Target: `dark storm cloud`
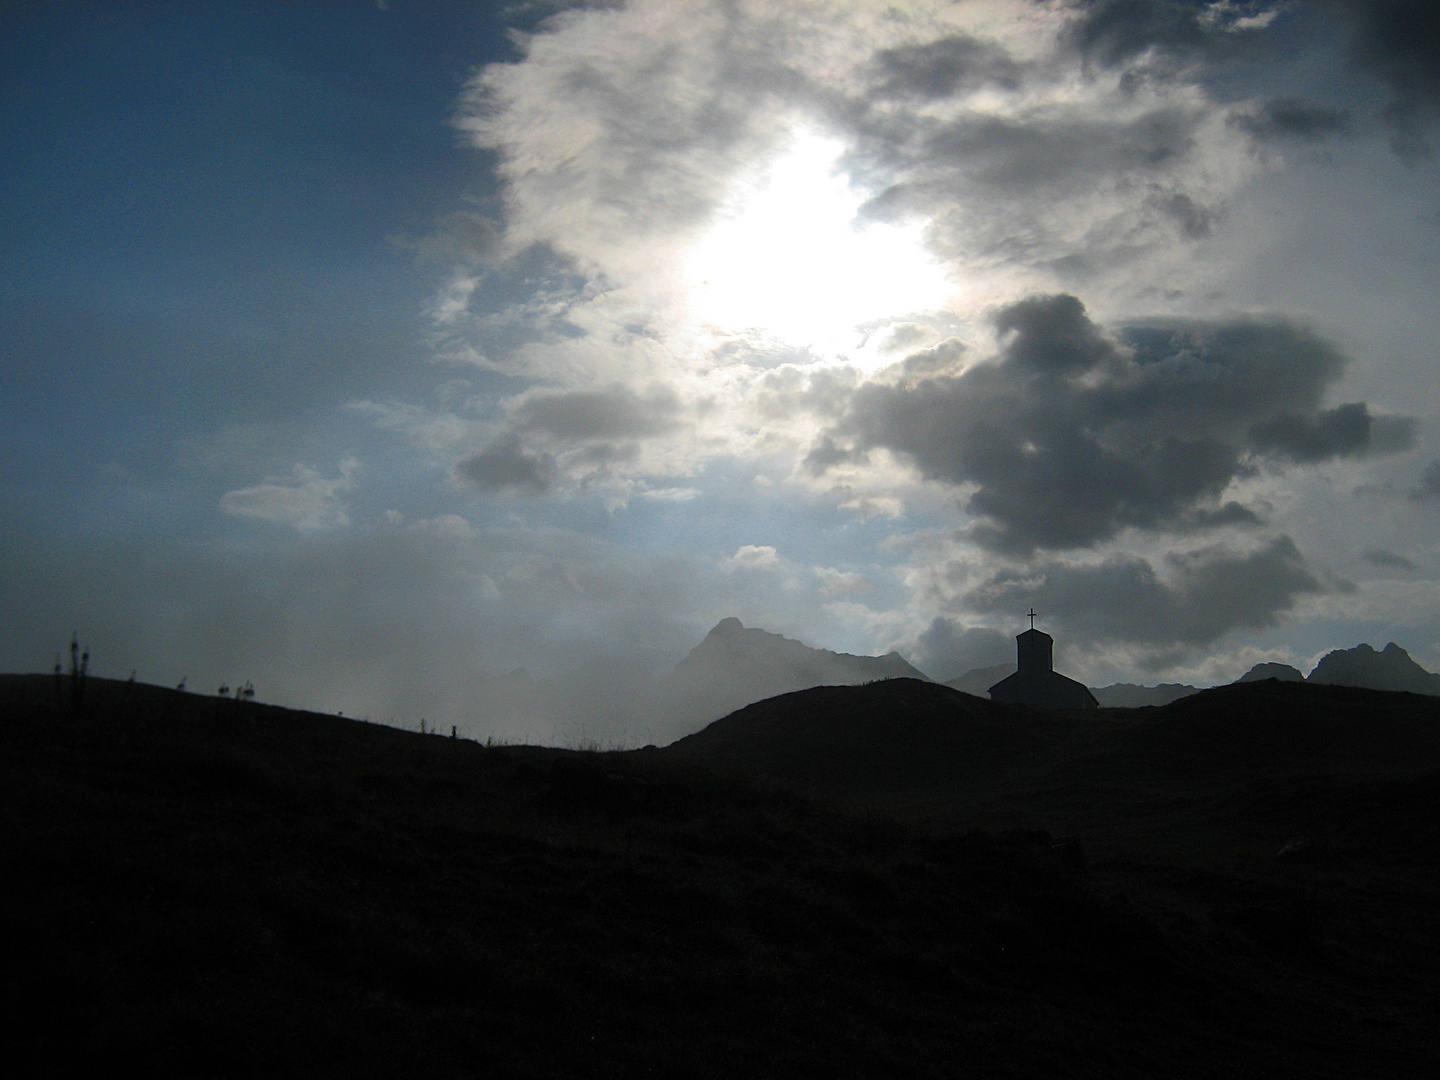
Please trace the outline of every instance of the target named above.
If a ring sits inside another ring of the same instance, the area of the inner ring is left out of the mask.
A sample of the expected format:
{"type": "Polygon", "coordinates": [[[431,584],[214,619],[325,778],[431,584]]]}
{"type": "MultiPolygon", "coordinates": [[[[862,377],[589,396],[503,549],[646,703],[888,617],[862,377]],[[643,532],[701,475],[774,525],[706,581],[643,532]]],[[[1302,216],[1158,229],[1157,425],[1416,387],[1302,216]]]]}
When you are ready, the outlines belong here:
{"type": "Polygon", "coordinates": [[[1184,236],[1191,239],[1201,239],[1210,235],[1213,230],[1214,218],[1212,211],[1185,193],[1176,193],[1156,200],[1161,210],[1177,224],[1184,236]]]}
{"type": "Polygon", "coordinates": [[[860,460],[869,450],[882,447],[903,454],[928,479],[976,488],[969,500],[975,539],[994,550],[1015,553],[1084,547],[1108,539],[1125,527],[1183,532],[1223,524],[1255,524],[1254,513],[1237,504],[1213,505],[1231,481],[1249,474],[1265,459],[1279,464],[1398,449],[1409,443],[1408,420],[1371,417],[1363,403],[1322,411],[1324,390],[1340,375],[1345,359],[1332,345],[1300,326],[1281,319],[1247,319],[1216,323],[1157,321],[1124,326],[1113,336],[1091,321],[1075,296],[1034,296],[1002,309],[994,318],[1001,337],[1001,356],[959,374],[922,379],[907,385],[867,384],[854,392],[849,412],[820,439],[807,465],[816,473],[841,460],[860,460]]]}
{"type": "Polygon", "coordinates": [[[929,347],[910,354],[897,367],[905,379],[911,380],[948,374],[957,368],[966,351],[964,344],[955,338],[948,338],[929,347]]]}
{"type": "Polygon", "coordinates": [[[1006,358],[1010,362],[1044,375],[1061,375],[1078,374],[1109,358],[1115,351],[1113,344],[1085,314],[1084,306],[1075,296],[1063,295],[1032,296],[1002,308],[994,318],[995,329],[1002,335],[1013,335],[1006,348],[1006,358]]]}
{"type": "Polygon", "coordinates": [[[972,113],[929,134],[923,142],[922,159],[928,164],[961,169],[987,184],[1026,191],[1116,169],[1144,171],[1170,165],[1193,149],[1196,117],[1177,108],[1158,108],[1127,122],[1066,116],[1018,120],[972,113]]]}
{"type": "Polygon", "coordinates": [[[1193,531],[1226,526],[1255,527],[1263,525],[1264,521],[1252,510],[1235,501],[1230,501],[1217,508],[1196,508],[1189,511],[1179,520],[1180,531],[1193,531]]]}
{"type": "Polygon", "coordinates": [[[1033,604],[1093,641],[1151,644],[1159,648],[1210,644],[1234,629],[1271,627],[1304,594],[1322,591],[1290,537],[1281,536],[1249,554],[1218,547],[1166,557],[1167,582],[1146,559],[1119,555],[1094,565],[1078,565],[1056,561],[998,573],[964,598],[975,610],[1011,613],[1033,604]]]}
{"type": "Polygon", "coordinates": [[[1352,31],[1351,53],[1355,63],[1385,84],[1392,97],[1384,113],[1397,151],[1409,155],[1428,153],[1422,131],[1440,112],[1440,7],[1431,0],[1367,0],[1364,4],[1331,0],[1329,6],[1348,20],[1352,31]]]}
{"type": "Polygon", "coordinates": [[[1253,110],[1238,111],[1231,115],[1229,122],[1260,142],[1269,142],[1286,139],[1320,141],[1348,133],[1351,129],[1351,115],[1348,110],[1328,108],[1311,104],[1295,97],[1276,97],[1268,100],[1253,110]]]}
{"type": "Polygon", "coordinates": [[[489,492],[508,490],[540,493],[551,489],[563,469],[573,475],[577,467],[581,473],[636,460],[639,455],[639,441],[673,432],[680,426],[681,401],[672,389],[654,384],[642,394],[620,383],[598,390],[530,393],[513,400],[505,432],[488,446],[456,463],[456,476],[464,482],[489,492]]]}
{"type": "Polygon", "coordinates": [[[910,653],[913,663],[923,671],[940,681],[950,680],[977,668],[989,667],[1013,660],[1014,646],[1011,638],[1000,631],[989,627],[963,626],[952,618],[936,617],[920,635],[910,653]]]}
{"type": "Polygon", "coordinates": [[[1381,567],[1411,571],[1418,569],[1417,565],[1409,559],[1396,553],[1381,549],[1368,549],[1362,554],[1365,560],[1373,565],[1381,567]]]}
{"type": "Polygon", "coordinates": [[[813,475],[822,475],[830,468],[837,465],[866,460],[866,456],[863,451],[858,451],[839,445],[831,435],[825,435],[820,438],[804,459],[803,466],[813,475]]]}
{"type": "Polygon", "coordinates": [[[512,433],[501,438],[480,451],[465,457],[457,463],[455,470],[459,479],[483,491],[492,492],[507,490],[541,493],[548,489],[555,473],[555,460],[548,454],[526,451],[518,437],[512,433]]]}
{"type": "Polygon", "coordinates": [[[1411,491],[1411,498],[1417,501],[1440,501],[1440,460],[1435,460],[1428,465],[1423,472],[1416,488],[1411,491]]]}
{"type": "Polygon", "coordinates": [[[1281,414],[1254,425],[1250,432],[1252,445],[1265,452],[1288,457],[1296,462],[1313,463],[1332,457],[1362,453],[1368,449],[1388,451],[1406,449],[1413,444],[1413,422],[1405,419],[1385,417],[1372,418],[1365,403],[1350,403],[1310,417],[1288,414],[1281,414]]]}
{"type": "Polygon", "coordinates": [[[878,97],[910,97],[924,99],[936,99],[992,85],[1011,91],[1020,88],[1022,68],[1000,48],[964,35],[956,35],[929,42],[883,50],[876,55],[874,63],[880,74],[881,82],[874,92],[878,97]]]}
{"type": "Polygon", "coordinates": [[[1135,112],[1100,109],[1089,102],[1055,99],[1009,116],[974,108],[941,118],[920,109],[854,107],[841,121],[854,135],[853,149],[842,159],[854,179],[875,193],[860,210],[863,217],[884,221],[919,214],[930,217],[929,240],[945,257],[1031,266],[1057,259],[1082,260],[1095,267],[1123,265],[1157,244],[1170,244],[1176,231],[1187,237],[1205,236],[1211,229],[1210,182],[1197,167],[1209,110],[1188,99],[1135,112]],[[1086,225],[1083,243],[1068,236],[1082,221],[1086,225]]]}
{"type": "Polygon", "coordinates": [[[1071,42],[1087,60],[1109,68],[1120,67],[1148,54],[1176,62],[1211,59],[1232,55],[1252,39],[1259,27],[1248,27],[1240,19],[1261,14],[1272,5],[1248,3],[1226,5],[1227,10],[1183,0],[1097,0],[1086,5],[1071,31],[1071,42]]]}
{"type": "Polygon", "coordinates": [[[663,386],[652,387],[643,396],[626,386],[618,384],[602,390],[539,394],[524,399],[514,410],[515,425],[521,430],[541,432],[563,441],[580,441],[653,437],[674,430],[679,422],[680,401],[673,391],[663,386]]]}

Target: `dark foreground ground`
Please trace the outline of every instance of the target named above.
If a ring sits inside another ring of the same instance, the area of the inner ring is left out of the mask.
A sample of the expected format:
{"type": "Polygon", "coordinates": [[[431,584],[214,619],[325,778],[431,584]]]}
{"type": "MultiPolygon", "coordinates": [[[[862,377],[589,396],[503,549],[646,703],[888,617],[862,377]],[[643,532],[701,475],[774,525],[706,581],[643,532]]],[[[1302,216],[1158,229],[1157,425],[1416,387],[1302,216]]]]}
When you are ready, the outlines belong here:
{"type": "Polygon", "coordinates": [[[40,676],[0,679],[0,1007],[15,1035],[0,1050],[15,1076],[105,1074],[122,1069],[163,1076],[1432,1077],[1440,1073],[1440,702],[1411,696],[1259,683],[1138,712],[1038,715],[910,681],[803,692],[748,709],[669,750],[606,754],[481,745],[317,715],[91,679],[79,710],[40,676]]]}

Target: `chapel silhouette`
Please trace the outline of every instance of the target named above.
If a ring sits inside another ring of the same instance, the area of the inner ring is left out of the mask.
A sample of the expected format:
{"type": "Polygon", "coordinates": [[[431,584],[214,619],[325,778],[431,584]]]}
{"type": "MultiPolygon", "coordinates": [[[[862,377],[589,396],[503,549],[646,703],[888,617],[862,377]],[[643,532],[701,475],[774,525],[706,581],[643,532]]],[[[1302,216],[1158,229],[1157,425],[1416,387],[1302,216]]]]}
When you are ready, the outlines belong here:
{"type": "Polygon", "coordinates": [[[1034,628],[1034,609],[1029,614],[1032,628],[1016,636],[1018,671],[989,688],[990,699],[995,700],[1051,708],[1094,709],[1099,707],[1097,699],[1088,687],[1053,670],[1053,638],[1034,628]]]}

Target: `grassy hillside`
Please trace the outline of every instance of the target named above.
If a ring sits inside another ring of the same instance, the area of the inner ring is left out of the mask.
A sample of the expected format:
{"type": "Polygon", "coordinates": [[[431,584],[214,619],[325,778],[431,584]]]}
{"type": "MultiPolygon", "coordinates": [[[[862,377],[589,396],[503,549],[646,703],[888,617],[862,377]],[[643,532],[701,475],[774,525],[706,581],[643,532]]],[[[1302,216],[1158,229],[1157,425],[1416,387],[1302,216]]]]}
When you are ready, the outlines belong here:
{"type": "Polygon", "coordinates": [[[835,809],[894,818],[938,834],[967,827],[1043,829],[1081,839],[1091,896],[1118,895],[1171,941],[1187,941],[1246,985],[1268,994],[1263,1009],[1279,1040],[1291,1022],[1314,1044],[1331,1047],[1326,1075],[1395,1075],[1440,1065],[1440,981],[1440,916],[1440,701],[1419,695],[1269,681],[1211,689],[1160,708],[1067,713],[994,703],[919,682],[878,683],[859,688],[823,688],[755,704],[656,754],[671,763],[703,764],[724,775],[808,795],[835,809]],[[1383,1066],[1367,1053],[1403,1045],[1410,1048],[1383,1066]]]}
{"type": "Polygon", "coordinates": [[[99,1073],[127,1066],[154,1076],[550,1076],[1426,1076],[1435,1074],[1436,757],[1429,717],[1364,722],[1336,688],[1328,735],[1303,768],[1288,765],[1287,729],[1257,736],[1233,702],[1090,718],[1027,714],[912,682],[810,691],[777,700],[765,724],[739,713],[707,733],[672,750],[606,754],[481,745],[312,714],[91,679],[82,709],[58,699],[51,679],[0,678],[0,930],[7,945],[0,1005],[23,1033],[7,1047],[24,1075],[99,1073]],[[1371,724],[1367,755],[1342,768],[1356,723],[1371,724]],[[818,757],[777,762],[756,732],[818,757]],[[1270,833],[1306,843],[1276,863],[1270,833]],[[814,730],[798,742],[787,716],[795,704],[814,730]],[[1264,873],[1243,862],[1266,844],[1264,873]],[[1080,834],[1057,843],[1040,825],[1080,834]]]}

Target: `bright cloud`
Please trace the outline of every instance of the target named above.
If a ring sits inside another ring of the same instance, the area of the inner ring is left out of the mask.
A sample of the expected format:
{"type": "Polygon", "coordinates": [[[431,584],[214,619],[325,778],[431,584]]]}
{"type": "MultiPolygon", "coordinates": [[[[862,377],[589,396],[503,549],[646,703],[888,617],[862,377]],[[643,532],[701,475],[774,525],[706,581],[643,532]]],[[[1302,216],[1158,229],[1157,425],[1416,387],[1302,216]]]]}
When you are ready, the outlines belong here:
{"type": "MultiPolygon", "coordinates": [[[[1270,627],[1327,588],[1290,534],[1275,480],[1334,460],[1402,454],[1415,444],[1415,419],[1330,396],[1349,363],[1340,345],[1302,321],[1215,307],[1230,267],[1201,256],[1223,233],[1232,207],[1297,149],[1331,143],[1352,130],[1350,112],[1237,79],[1222,89],[1211,76],[1244,66],[1282,9],[1263,3],[1154,8],[1155,19],[1117,20],[1113,5],[1005,3],[884,5],[828,0],[802,6],[638,0],[621,8],[570,12],[527,40],[521,61],[487,68],[476,78],[459,122],[477,144],[498,154],[506,201],[498,263],[479,275],[469,259],[441,298],[447,324],[487,363],[537,384],[505,401],[506,426],[459,461],[458,473],[476,488],[572,499],[602,494],[611,512],[633,500],[705,502],[705,470],[741,462],[779,480],[776,490],[751,485],[754,503],[818,499],[893,552],[904,535],[954,524],[939,563],[969,568],[966,587],[918,588],[882,618],[855,616],[855,627],[908,621],[912,641],[937,617],[1002,618],[1005,603],[1064,580],[1075,598],[1127,575],[1151,583],[1104,633],[1207,645],[1234,631],[1270,627]],[[504,295],[507,265],[547,265],[526,302],[486,308],[485,274],[504,295]],[[1219,599],[1211,583],[1252,574],[1261,610],[1219,599]]],[[[744,544],[718,562],[726,571],[779,568],[776,547],[744,544]]],[[[817,570],[825,595],[861,589],[861,577],[817,570]]],[[[1051,614],[1075,627],[1102,625],[1067,598],[1051,614]]]]}
{"type": "Polygon", "coordinates": [[[860,344],[862,328],[874,322],[899,319],[909,312],[939,310],[952,290],[938,261],[925,249],[919,223],[898,225],[864,220],[858,215],[865,196],[853,187],[838,166],[844,143],[799,127],[791,144],[754,179],[738,183],[739,192],[718,212],[716,224],[690,249],[683,265],[688,304],[702,328],[721,335],[753,331],[795,347],[807,348],[823,357],[837,357],[860,344]]]}
{"type": "Polygon", "coordinates": [[[327,478],[309,467],[297,465],[290,481],[272,480],[258,485],[226,492],[220,499],[220,508],[228,515],[287,526],[303,533],[347,526],[350,522],[343,496],[355,488],[360,470],[359,462],[353,458],[340,461],[338,477],[327,478]]]}
{"type": "Polygon", "coordinates": [[[729,571],[740,570],[773,570],[779,567],[780,561],[776,548],[768,545],[741,545],[734,554],[721,560],[721,568],[729,571]]]}

